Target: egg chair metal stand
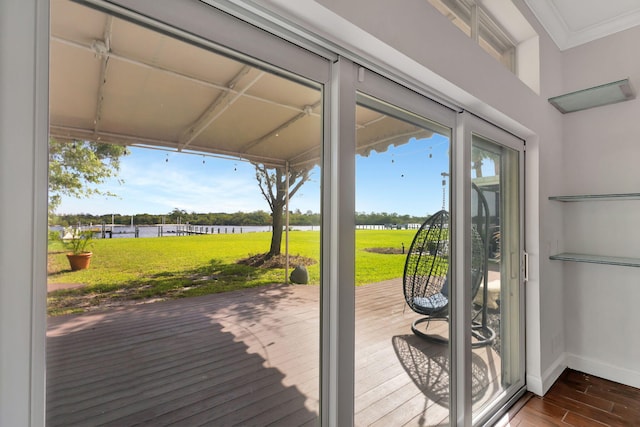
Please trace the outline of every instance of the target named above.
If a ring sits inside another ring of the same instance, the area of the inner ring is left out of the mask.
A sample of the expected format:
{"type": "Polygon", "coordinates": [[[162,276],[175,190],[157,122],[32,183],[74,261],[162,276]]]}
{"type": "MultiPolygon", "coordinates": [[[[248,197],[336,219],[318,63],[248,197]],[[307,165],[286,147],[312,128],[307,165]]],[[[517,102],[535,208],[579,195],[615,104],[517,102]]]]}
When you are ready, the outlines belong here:
{"type": "MultiPolygon", "coordinates": [[[[447,343],[449,338],[429,332],[429,323],[433,321],[449,321],[449,265],[450,243],[450,214],[445,210],[441,210],[430,217],[423,223],[415,235],[406,258],[403,277],[403,290],[406,303],[415,312],[423,316],[414,321],[411,328],[414,334],[435,342],[447,343]]],[[[490,216],[487,201],[479,187],[473,183],[474,201],[472,209],[471,252],[471,299],[475,298],[481,287],[483,291],[482,305],[472,313],[472,347],[476,348],[492,344],[497,334],[488,324],[487,294],[489,241],[489,226],[490,216]]]]}

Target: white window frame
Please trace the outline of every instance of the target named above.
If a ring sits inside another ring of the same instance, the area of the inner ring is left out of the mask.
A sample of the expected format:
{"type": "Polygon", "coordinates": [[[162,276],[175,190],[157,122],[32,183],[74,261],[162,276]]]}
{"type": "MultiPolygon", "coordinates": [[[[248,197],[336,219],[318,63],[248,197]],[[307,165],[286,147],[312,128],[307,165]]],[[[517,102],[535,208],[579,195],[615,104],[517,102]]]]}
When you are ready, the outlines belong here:
{"type": "Polygon", "coordinates": [[[457,27],[466,34],[483,49],[512,72],[516,73],[516,50],[517,44],[508,34],[498,21],[491,17],[490,13],[483,6],[474,0],[428,0],[428,2],[444,15],[457,27]]]}

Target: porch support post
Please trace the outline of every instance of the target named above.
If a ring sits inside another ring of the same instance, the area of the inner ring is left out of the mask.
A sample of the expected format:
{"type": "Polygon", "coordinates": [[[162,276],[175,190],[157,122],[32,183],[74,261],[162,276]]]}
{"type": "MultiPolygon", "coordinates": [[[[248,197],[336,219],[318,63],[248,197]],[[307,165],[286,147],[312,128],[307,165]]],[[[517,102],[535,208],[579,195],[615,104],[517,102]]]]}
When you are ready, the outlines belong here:
{"type": "Polygon", "coordinates": [[[289,164],[288,160],[285,164],[286,182],[285,205],[285,259],[286,257],[285,266],[285,284],[288,284],[289,276],[289,223],[290,219],[289,208],[289,193],[290,187],[289,164]]]}

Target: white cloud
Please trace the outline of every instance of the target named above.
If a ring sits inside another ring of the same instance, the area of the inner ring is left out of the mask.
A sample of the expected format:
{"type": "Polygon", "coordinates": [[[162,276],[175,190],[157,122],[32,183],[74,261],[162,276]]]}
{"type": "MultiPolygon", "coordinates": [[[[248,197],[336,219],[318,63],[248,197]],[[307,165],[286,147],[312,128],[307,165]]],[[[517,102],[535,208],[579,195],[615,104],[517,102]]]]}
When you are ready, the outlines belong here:
{"type": "MultiPolygon", "coordinates": [[[[204,165],[200,156],[173,154],[169,156],[162,152],[147,152],[135,150],[131,156],[123,158],[118,178],[125,181],[121,186],[116,178],[99,187],[103,191],[118,194],[117,198],[100,196],[87,199],[76,199],[64,198],[58,213],[81,213],[102,214],[117,213],[128,215],[140,213],[161,214],[167,213],[176,208],[191,212],[205,213],[210,212],[248,212],[258,210],[268,211],[269,207],[258,187],[253,166],[249,164],[218,159],[206,158],[204,165]]],[[[291,202],[291,209],[319,211],[319,198],[317,178],[313,178],[291,202]]]]}

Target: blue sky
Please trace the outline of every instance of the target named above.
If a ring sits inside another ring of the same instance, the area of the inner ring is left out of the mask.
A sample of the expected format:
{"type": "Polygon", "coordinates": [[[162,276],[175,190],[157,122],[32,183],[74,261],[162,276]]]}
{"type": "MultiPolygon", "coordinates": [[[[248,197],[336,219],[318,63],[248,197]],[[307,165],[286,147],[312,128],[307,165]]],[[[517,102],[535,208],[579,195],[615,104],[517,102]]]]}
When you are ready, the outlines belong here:
{"type": "MultiPolygon", "coordinates": [[[[166,214],[176,208],[191,212],[204,213],[208,212],[269,211],[268,205],[259,191],[253,166],[246,162],[150,149],[130,147],[131,155],[122,158],[119,176],[125,183],[120,184],[117,179],[111,179],[98,187],[102,190],[114,193],[119,197],[96,196],[84,199],[64,198],[57,212],[61,214],[86,213],[98,215],[115,213],[126,215],[145,213],[154,214],[166,214]]],[[[360,212],[392,212],[420,216],[433,213],[442,208],[442,172],[448,172],[449,154],[448,138],[436,135],[429,139],[415,140],[397,147],[391,147],[384,153],[370,153],[368,157],[356,156],[356,210],[360,212]]],[[[290,210],[320,212],[320,168],[315,168],[310,179],[290,201],[290,210]]]]}

